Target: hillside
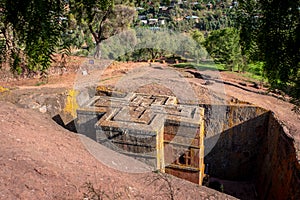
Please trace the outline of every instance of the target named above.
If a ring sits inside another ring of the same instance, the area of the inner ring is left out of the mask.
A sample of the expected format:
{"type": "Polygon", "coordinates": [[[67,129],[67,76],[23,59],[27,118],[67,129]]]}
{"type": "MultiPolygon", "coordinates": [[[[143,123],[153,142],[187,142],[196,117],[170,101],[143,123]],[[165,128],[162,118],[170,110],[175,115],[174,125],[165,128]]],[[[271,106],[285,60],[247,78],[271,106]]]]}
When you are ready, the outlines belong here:
{"type": "MultiPolygon", "coordinates": [[[[1,102],[0,107],[1,113],[0,115],[1,119],[0,134],[1,138],[0,153],[0,195],[1,199],[83,199],[83,194],[87,192],[86,183],[91,182],[96,189],[100,188],[103,192],[103,196],[107,195],[111,198],[118,199],[166,199],[170,195],[165,181],[161,180],[150,182],[156,179],[158,175],[153,173],[137,174],[131,174],[115,170],[102,164],[97,160],[86,150],[81,141],[80,136],[66,130],[59,126],[47,116],[32,110],[20,108],[10,103],[5,102],[1,102]]],[[[205,187],[199,187],[196,185],[173,177],[169,177],[175,194],[176,199],[202,199],[211,197],[214,199],[235,199],[205,187]]],[[[110,152],[106,149],[100,149],[105,154],[110,152]]],[[[125,159],[121,157],[118,159],[125,159]]]]}
{"type": "MultiPolygon", "coordinates": [[[[81,135],[68,131],[55,123],[51,118],[64,108],[64,101],[67,94],[66,90],[74,88],[81,74],[76,75],[75,71],[70,70],[63,75],[51,75],[48,84],[37,85],[38,79],[0,82],[10,91],[1,92],[0,97],[0,137],[0,192],[0,199],[83,199],[85,193],[94,187],[88,187],[86,183],[91,183],[103,197],[113,199],[166,199],[174,195],[174,199],[232,199],[234,198],[205,187],[199,186],[177,178],[154,173],[128,173],[116,170],[103,164],[89,153],[84,144],[94,145],[94,142],[81,135]],[[44,113],[43,105],[47,108],[44,113]],[[167,184],[171,182],[171,189],[167,184]]],[[[211,91],[222,85],[217,80],[223,80],[225,91],[225,97],[216,91],[215,95],[229,104],[243,103],[242,104],[250,103],[272,111],[277,119],[284,125],[284,130],[290,137],[294,138],[294,144],[299,157],[299,142],[300,118],[298,113],[292,111],[294,105],[270,95],[263,95],[264,89],[256,89],[248,85],[249,81],[235,74],[221,71],[219,79],[212,76],[210,81],[197,77],[208,72],[194,71],[190,69],[176,69],[176,72],[192,86],[201,103],[210,103],[211,91]]],[[[147,78],[151,80],[150,74],[159,75],[162,79],[170,77],[169,66],[157,64],[151,66],[147,63],[117,63],[107,68],[102,74],[100,84],[109,86],[116,85],[121,90],[128,90],[135,89],[139,92],[155,94],[173,94],[175,90],[171,85],[169,89],[155,80],[155,84],[147,84],[147,78]],[[131,77],[133,81],[125,81],[127,76],[131,77]],[[136,82],[143,82],[142,86],[137,87],[136,82]]],[[[127,163],[129,168],[144,167],[144,165],[136,163],[132,160],[119,155],[111,156],[115,153],[99,145],[96,149],[104,159],[116,158],[121,163],[127,163]]],[[[247,196],[249,191],[241,186],[237,182],[230,186],[236,191],[242,191],[241,196],[247,196]]],[[[179,88],[181,94],[185,94],[187,88],[179,88]]],[[[176,88],[172,78],[167,80],[176,88]]]]}

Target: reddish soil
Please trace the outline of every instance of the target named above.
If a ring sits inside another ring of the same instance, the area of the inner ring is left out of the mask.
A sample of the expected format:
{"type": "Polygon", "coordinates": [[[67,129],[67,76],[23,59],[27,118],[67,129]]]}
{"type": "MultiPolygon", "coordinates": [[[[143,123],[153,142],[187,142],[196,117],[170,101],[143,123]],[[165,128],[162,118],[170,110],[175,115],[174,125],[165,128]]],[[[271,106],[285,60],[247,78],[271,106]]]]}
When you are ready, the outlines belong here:
{"type": "MultiPolygon", "coordinates": [[[[170,191],[174,191],[176,199],[202,199],[206,198],[219,199],[232,199],[232,198],[205,187],[201,187],[183,180],[168,176],[168,180],[172,183],[172,189],[169,190],[166,182],[161,179],[155,181],[159,174],[151,173],[138,174],[121,172],[113,169],[102,164],[96,159],[86,150],[81,141],[79,136],[66,130],[59,126],[47,116],[32,110],[20,108],[10,103],[1,102],[0,107],[1,112],[0,117],[0,134],[1,138],[0,153],[0,199],[83,199],[83,194],[87,192],[86,183],[91,182],[96,189],[99,189],[98,193],[105,197],[106,195],[110,197],[105,199],[167,199],[170,195],[170,191]]],[[[111,156],[109,150],[103,148],[101,152],[108,157],[111,156]]]]}
{"type": "MultiPolygon", "coordinates": [[[[229,199],[233,198],[208,188],[197,186],[191,183],[168,176],[167,180],[171,182],[172,188],[168,188],[167,183],[161,175],[153,173],[135,174],[118,171],[104,165],[92,156],[85,148],[80,140],[80,136],[66,130],[59,126],[47,115],[34,110],[21,108],[15,105],[25,99],[34,101],[34,99],[47,94],[62,92],[67,88],[73,88],[81,75],[76,75],[76,66],[80,66],[83,61],[79,59],[79,61],[74,61],[71,70],[67,71],[62,75],[51,75],[48,83],[37,86],[39,79],[0,81],[0,85],[12,89],[8,92],[0,93],[0,125],[0,199],[83,199],[83,194],[87,192],[86,183],[91,182],[95,188],[99,189],[98,193],[103,192],[104,199],[170,199],[170,191],[174,193],[175,199],[229,199]],[[32,95],[38,91],[38,97],[32,95]],[[159,181],[154,181],[158,177],[159,181]]],[[[250,86],[248,80],[241,79],[236,74],[221,72],[219,78],[213,77],[205,80],[198,77],[194,73],[203,73],[191,70],[181,69],[177,71],[193,88],[201,103],[211,103],[211,96],[210,92],[224,85],[217,81],[224,81],[229,84],[224,84],[225,93],[218,91],[214,94],[220,100],[228,103],[247,102],[273,111],[275,115],[285,126],[286,131],[294,138],[296,147],[300,147],[300,116],[291,110],[294,105],[273,96],[263,95],[266,89],[256,89],[250,86]]],[[[174,94],[175,89],[171,87],[166,87],[158,81],[136,87],[134,80],[143,81],[142,76],[144,72],[155,73],[168,77],[167,65],[140,63],[118,63],[107,67],[98,83],[102,85],[116,86],[125,75],[132,75],[132,80],[116,87],[120,90],[134,90],[139,92],[159,94],[174,94]]],[[[111,152],[103,147],[103,155],[109,156],[111,152]]],[[[186,88],[180,88],[179,92],[185,96],[186,88]]],[[[125,159],[120,156],[119,160],[125,159]]]]}
{"type": "MultiPolygon", "coordinates": [[[[233,85],[229,85],[225,84],[226,94],[236,98],[250,103],[272,111],[278,119],[282,122],[285,127],[285,131],[291,135],[295,140],[297,147],[300,147],[300,117],[299,108],[296,108],[295,105],[288,102],[289,97],[283,97],[281,95],[272,94],[268,94],[266,89],[267,88],[260,89],[256,89],[250,86],[246,87],[242,87],[240,88],[233,85]],[[299,112],[294,111],[295,107],[299,112]],[[259,93],[267,93],[267,94],[263,95],[259,93]],[[281,99],[283,98],[286,100],[281,99]]],[[[244,81],[237,81],[237,75],[235,74],[222,72],[221,75],[223,80],[227,81],[228,80],[233,83],[240,83],[244,81]],[[235,82],[231,81],[235,78],[235,82]]]]}

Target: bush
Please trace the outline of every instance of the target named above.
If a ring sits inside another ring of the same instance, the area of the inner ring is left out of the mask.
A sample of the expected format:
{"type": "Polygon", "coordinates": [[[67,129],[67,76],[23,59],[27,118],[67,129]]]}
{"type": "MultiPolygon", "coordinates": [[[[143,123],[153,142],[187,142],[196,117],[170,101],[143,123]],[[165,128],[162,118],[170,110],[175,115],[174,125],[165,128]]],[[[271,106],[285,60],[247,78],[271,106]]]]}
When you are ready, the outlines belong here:
{"type": "Polygon", "coordinates": [[[253,74],[258,76],[262,76],[262,77],[264,76],[263,67],[264,63],[262,62],[255,62],[257,63],[252,63],[248,64],[248,68],[247,71],[253,74]]]}

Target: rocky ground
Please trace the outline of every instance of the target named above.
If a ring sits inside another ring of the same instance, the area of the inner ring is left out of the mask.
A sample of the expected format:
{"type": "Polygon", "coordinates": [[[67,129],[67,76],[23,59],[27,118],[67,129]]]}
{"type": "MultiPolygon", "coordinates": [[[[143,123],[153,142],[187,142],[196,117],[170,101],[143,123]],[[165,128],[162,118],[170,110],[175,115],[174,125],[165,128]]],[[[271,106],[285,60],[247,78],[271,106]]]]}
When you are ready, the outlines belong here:
{"type": "MultiPolygon", "coordinates": [[[[97,193],[105,199],[169,199],[172,193],[176,199],[233,199],[233,198],[220,193],[205,187],[201,187],[183,180],[168,176],[167,179],[172,185],[171,189],[165,180],[160,178],[161,174],[149,173],[138,174],[122,172],[111,168],[104,165],[92,156],[85,148],[79,136],[60,127],[46,115],[37,112],[33,110],[21,108],[13,104],[5,102],[1,102],[0,108],[1,112],[0,117],[0,134],[1,138],[0,153],[0,199],[83,199],[85,194],[90,197],[97,193]]],[[[102,148],[101,152],[106,155],[111,155],[108,149],[102,148]]]]}
{"type": "MultiPolygon", "coordinates": [[[[191,69],[179,69],[169,68],[166,64],[128,63],[99,64],[98,70],[85,64],[86,60],[78,60],[63,69],[54,71],[46,84],[41,83],[39,79],[27,79],[15,80],[8,75],[2,76],[0,86],[9,90],[0,90],[0,137],[0,199],[83,199],[85,194],[90,197],[96,193],[107,199],[172,199],[172,195],[176,199],[233,199],[231,197],[205,187],[200,187],[182,180],[172,177],[154,173],[136,174],[122,172],[111,168],[98,161],[87,151],[82,142],[82,136],[73,133],[57,125],[51,118],[64,108],[67,90],[93,84],[110,86],[122,91],[133,91],[146,93],[176,95],[180,101],[189,101],[198,97],[200,103],[250,103],[273,111],[275,115],[283,124],[286,130],[295,140],[295,145],[299,150],[300,142],[300,118],[299,113],[293,111],[294,105],[289,103],[280,96],[273,94],[267,94],[267,90],[263,88],[257,89],[253,83],[232,73],[202,71],[191,69]],[[171,182],[171,187],[167,184],[171,182]]],[[[106,155],[111,155],[110,151],[104,148],[98,150],[106,155]]]]}

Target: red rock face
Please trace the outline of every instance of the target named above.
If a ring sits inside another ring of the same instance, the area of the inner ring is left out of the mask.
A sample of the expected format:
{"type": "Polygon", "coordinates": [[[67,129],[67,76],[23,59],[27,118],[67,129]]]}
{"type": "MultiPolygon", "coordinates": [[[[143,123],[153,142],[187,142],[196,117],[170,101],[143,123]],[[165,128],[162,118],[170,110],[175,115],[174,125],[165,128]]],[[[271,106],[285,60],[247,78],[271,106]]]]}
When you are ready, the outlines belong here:
{"type": "Polygon", "coordinates": [[[199,178],[200,180],[199,172],[197,171],[187,170],[183,171],[183,169],[177,168],[179,169],[173,168],[168,168],[168,167],[165,169],[166,173],[167,173],[182,179],[184,179],[196,184],[199,184],[199,178]]]}
{"type": "Polygon", "coordinates": [[[269,122],[268,127],[268,133],[265,138],[263,145],[262,152],[262,156],[259,161],[260,165],[260,169],[256,183],[257,190],[259,194],[261,199],[300,199],[300,166],[298,161],[297,161],[295,148],[294,147],[294,140],[287,135],[284,131],[280,124],[272,114],[270,114],[269,122]]]}
{"type": "MultiPolygon", "coordinates": [[[[235,124],[219,134],[219,139],[212,151],[205,157],[205,163],[210,165],[209,173],[212,177],[216,177],[225,180],[241,182],[252,182],[255,186],[258,199],[300,199],[300,166],[298,162],[295,147],[294,140],[285,133],[283,128],[271,112],[257,113],[257,115],[252,115],[253,110],[249,107],[245,107],[243,112],[243,108],[232,108],[226,109],[231,113],[233,109],[235,113],[230,123],[235,124]],[[235,120],[240,118],[240,123],[235,120]]],[[[231,114],[227,116],[230,118],[231,114]]]]}

